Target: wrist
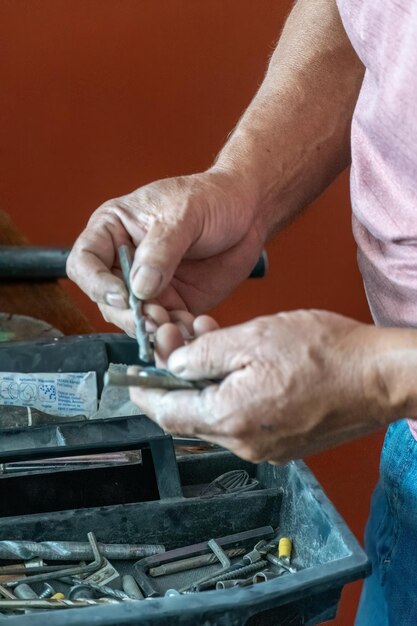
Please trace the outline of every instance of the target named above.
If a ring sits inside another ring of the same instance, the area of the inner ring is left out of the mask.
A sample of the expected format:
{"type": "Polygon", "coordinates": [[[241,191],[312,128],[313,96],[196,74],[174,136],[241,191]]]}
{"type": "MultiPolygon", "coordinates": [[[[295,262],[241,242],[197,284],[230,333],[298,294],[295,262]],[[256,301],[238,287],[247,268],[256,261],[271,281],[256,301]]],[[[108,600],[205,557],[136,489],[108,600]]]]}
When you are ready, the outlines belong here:
{"type": "Polygon", "coordinates": [[[263,137],[257,137],[256,129],[252,129],[241,124],[233,133],[227,144],[223,147],[210,171],[222,173],[234,182],[249,200],[253,219],[263,240],[267,240],[274,229],[280,212],[286,213],[285,209],[280,210],[282,203],[280,199],[281,194],[279,187],[282,180],[276,173],[276,163],[272,163],[271,152],[263,137]]]}
{"type": "Polygon", "coordinates": [[[401,418],[417,416],[417,330],[409,328],[395,328],[367,327],[370,338],[369,349],[371,351],[370,364],[364,379],[364,387],[365,393],[381,412],[381,419],[386,422],[401,418]]]}
{"type": "MultiPolygon", "coordinates": [[[[247,175],[246,177],[244,168],[235,167],[222,162],[217,162],[203,173],[211,185],[215,185],[225,197],[226,203],[235,213],[238,219],[246,221],[252,224],[258,221],[261,210],[259,189],[256,179],[247,175]]],[[[266,239],[260,231],[260,237],[263,241],[266,239]]]]}

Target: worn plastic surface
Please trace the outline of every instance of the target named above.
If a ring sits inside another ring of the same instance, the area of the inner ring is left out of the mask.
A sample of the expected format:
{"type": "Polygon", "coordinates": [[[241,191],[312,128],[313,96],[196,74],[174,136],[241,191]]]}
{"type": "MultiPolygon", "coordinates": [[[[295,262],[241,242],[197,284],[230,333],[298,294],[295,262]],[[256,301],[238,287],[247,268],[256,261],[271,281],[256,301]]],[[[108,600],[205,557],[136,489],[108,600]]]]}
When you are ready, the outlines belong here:
{"type": "MultiPolygon", "coordinates": [[[[69,610],[0,618],[0,623],[13,626],[103,626],[199,625],[234,626],[313,625],[334,617],[343,584],[366,575],[369,568],[367,557],[325,495],[312,474],[302,462],[293,462],[281,467],[262,464],[257,466],[243,461],[225,451],[180,458],[178,465],[183,495],[159,499],[154,477],[149,474],[149,488],[144,490],[139,483],[147,480],[146,469],[142,464],[114,475],[106,474],[106,481],[117,481],[117,490],[93,508],[87,508],[82,485],[89,480],[97,492],[107,491],[100,470],[75,471],[68,474],[79,489],[72,490],[68,499],[61,495],[59,511],[54,510],[54,495],[62,484],[62,473],[48,475],[51,497],[42,487],[45,476],[4,478],[0,480],[0,493],[24,491],[24,483],[30,480],[39,497],[27,503],[26,515],[0,517],[0,536],[4,538],[42,540],[84,540],[87,532],[93,530],[100,542],[164,543],[168,549],[269,524],[294,540],[294,562],[303,568],[296,573],[248,588],[234,589],[75,610],[69,610]],[[260,481],[259,490],[241,494],[203,499],[197,495],[206,484],[225,471],[243,468],[260,481]],[[137,495],[134,488],[136,475],[138,483],[137,495]]],[[[59,367],[91,369],[91,361],[83,368],[84,357],[92,351],[86,348],[89,338],[77,339],[74,344],[67,338],[54,343],[66,347],[60,355],[46,342],[36,348],[44,353],[37,360],[46,368],[58,369],[57,361],[49,362],[46,352],[61,360],[59,367]],[[82,361],[77,361],[77,348],[81,346],[82,361]],[[65,356],[71,352],[70,367],[65,356]]],[[[133,342],[118,335],[104,338],[93,337],[100,358],[99,376],[106,366],[105,360],[127,360],[122,349],[133,342]],[[108,359],[109,343],[117,343],[117,357],[108,359]]],[[[17,362],[30,371],[30,356],[33,346],[23,346],[17,362]]],[[[105,437],[105,421],[101,438],[105,437]]]]}

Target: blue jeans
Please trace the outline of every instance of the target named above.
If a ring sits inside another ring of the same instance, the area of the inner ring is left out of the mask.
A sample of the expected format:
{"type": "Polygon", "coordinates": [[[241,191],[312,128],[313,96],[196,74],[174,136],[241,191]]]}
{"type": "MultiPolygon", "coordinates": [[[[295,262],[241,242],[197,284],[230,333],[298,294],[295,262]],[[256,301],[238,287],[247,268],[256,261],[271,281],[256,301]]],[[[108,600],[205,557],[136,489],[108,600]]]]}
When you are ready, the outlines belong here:
{"type": "Polygon", "coordinates": [[[356,619],[355,626],[417,626],[417,442],[413,437],[405,420],[401,420],[390,426],[387,432],[382,450],[379,481],[372,497],[371,512],[365,535],[365,546],[372,563],[372,575],[366,579],[356,619]]]}

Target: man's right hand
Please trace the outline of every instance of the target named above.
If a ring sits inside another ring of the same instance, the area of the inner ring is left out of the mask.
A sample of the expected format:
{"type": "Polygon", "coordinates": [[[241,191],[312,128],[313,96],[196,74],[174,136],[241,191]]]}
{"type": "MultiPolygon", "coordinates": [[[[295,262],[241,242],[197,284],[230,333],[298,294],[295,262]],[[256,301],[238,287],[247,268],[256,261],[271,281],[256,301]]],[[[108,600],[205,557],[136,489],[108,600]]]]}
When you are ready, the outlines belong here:
{"type": "Polygon", "coordinates": [[[261,251],[264,241],[279,231],[326,187],[350,160],[350,125],[364,70],[343,28],[335,0],[298,0],[289,16],[261,87],[216,160],[216,166],[204,173],[159,181],[143,187],[130,194],[106,203],[95,212],[75,245],[68,262],[68,275],[99,305],[104,317],[132,334],[132,319],[127,307],[127,295],[118,270],[117,247],[128,243],[135,256],[132,274],[133,290],[143,300],[156,299],[168,311],[185,309],[195,314],[205,311],[226,297],[251,271],[261,251]]]}
{"type": "Polygon", "coordinates": [[[195,315],[212,307],[222,300],[242,281],[249,275],[261,252],[264,240],[257,227],[255,220],[256,199],[241,181],[221,171],[209,170],[208,172],[156,181],[122,197],[106,202],[93,213],[85,229],[75,243],[67,263],[67,273],[93,301],[97,302],[104,318],[132,334],[133,324],[127,301],[127,295],[118,264],[117,250],[120,245],[128,244],[134,256],[131,277],[133,290],[138,297],[145,300],[155,300],[167,310],[188,310],[195,315]]]}

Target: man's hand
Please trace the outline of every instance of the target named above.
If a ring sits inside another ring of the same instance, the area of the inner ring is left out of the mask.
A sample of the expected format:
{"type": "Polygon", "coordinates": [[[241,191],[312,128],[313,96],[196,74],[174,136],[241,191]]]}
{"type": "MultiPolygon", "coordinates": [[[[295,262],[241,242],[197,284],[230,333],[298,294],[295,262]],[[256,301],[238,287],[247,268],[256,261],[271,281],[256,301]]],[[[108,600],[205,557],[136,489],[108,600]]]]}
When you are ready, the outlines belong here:
{"type": "MultiPolygon", "coordinates": [[[[407,357],[396,349],[404,343],[410,345],[408,331],[375,328],[332,313],[321,311],[296,311],[257,319],[246,324],[205,333],[187,346],[174,350],[166,363],[174,374],[188,379],[209,378],[225,378],[222,382],[200,391],[170,391],[131,389],[131,399],[164,429],[175,433],[196,435],[227,448],[239,456],[255,462],[265,461],[280,462],[304,456],[374,430],[390,420],[403,415],[412,406],[407,404],[410,397],[404,386],[407,376],[400,375],[400,385],[394,373],[407,365],[407,357]]],[[[181,343],[181,339],[171,340],[170,347],[177,348],[181,343]]],[[[159,349],[163,351],[165,337],[159,336],[159,349]]],[[[416,349],[409,358],[416,360],[416,349]]]]}
{"type": "Polygon", "coordinates": [[[133,328],[132,316],[127,306],[127,294],[121,278],[116,251],[121,244],[128,244],[135,255],[131,275],[133,290],[143,300],[155,299],[168,310],[187,310],[195,314],[214,306],[223,299],[250,274],[261,252],[264,241],[255,222],[255,199],[237,176],[228,175],[219,170],[213,169],[205,173],[157,181],[120,198],[107,202],[94,212],[86,228],[75,243],[67,264],[68,275],[98,304],[106,320],[115,324],[132,334],[133,328]]]}
{"type": "Polygon", "coordinates": [[[157,299],[168,311],[186,309],[195,314],[208,310],[228,295],[251,272],[266,239],[278,232],[321,192],[350,160],[350,122],[363,74],[363,67],[354,52],[341,23],[335,0],[298,0],[288,19],[260,89],[217,158],[215,166],[204,173],[158,181],[120,198],[107,202],[95,212],[75,245],[67,266],[68,275],[99,305],[104,317],[132,334],[132,317],[127,308],[126,292],[120,278],[116,252],[120,244],[128,244],[135,256],[132,274],[133,290],[143,300],[157,299]]]}

